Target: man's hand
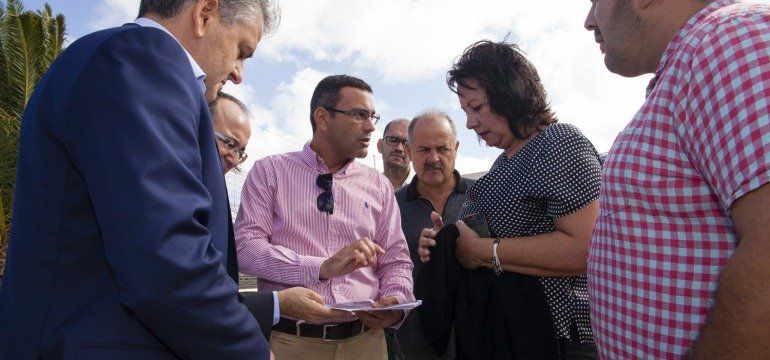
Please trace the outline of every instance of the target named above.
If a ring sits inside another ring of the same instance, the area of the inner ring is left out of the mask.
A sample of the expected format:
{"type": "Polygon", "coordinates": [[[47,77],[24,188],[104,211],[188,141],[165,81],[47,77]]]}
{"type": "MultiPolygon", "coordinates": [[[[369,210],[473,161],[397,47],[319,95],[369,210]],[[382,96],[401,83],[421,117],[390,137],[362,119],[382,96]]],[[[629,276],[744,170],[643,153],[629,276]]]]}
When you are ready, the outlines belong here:
{"type": "Polygon", "coordinates": [[[422,230],[421,235],[419,240],[419,244],[418,253],[422,262],[426,262],[430,260],[430,252],[429,248],[436,245],[435,239],[436,235],[440,229],[444,226],[443,222],[441,218],[437,212],[433,211],[430,216],[434,226],[433,228],[426,228],[422,230]]]}
{"type": "Polygon", "coordinates": [[[320,280],[327,280],[332,278],[344,276],[359,268],[372,265],[376,260],[376,256],[385,252],[380,246],[367,238],[363,238],[344,247],[331,257],[324,261],[320,269],[319,274],[320,280]]]}
{"type": "Polygon", "coordinates": [[[474,269],[480,267],[491,265],[493,239],[485,238],[480,238],[478,234],[466,225],[462,220],[458,220],[455,224],[460,234],[457,240],[456,257],[462,266],[467,269],[474,269]]]}
{"type": "MultiPolygon", "coordinates": [[[[404,316],[404,312],[401,310],[389,310],[385,311],[359,312],[354,313],[358,316],[362,323],[372,329],[383,329],[391,326],[400,320],[404,316]]],[[[398,300],[394,297],[386,297],[378,300],[374,303],[374,307],[377,308],[391,305],[398,304],[398,300]]]]}
{"type": "Polygon", "coordinates": [[[328,319],[348,316],[347,312],[336,310],[332,310],[324,306],[324,298],[319,294],[309,289],[301,287],[295,287],[278,292],[279,308],[282,316],[290,317],[304,320],[308,322],[319,322],[328,319]]]}

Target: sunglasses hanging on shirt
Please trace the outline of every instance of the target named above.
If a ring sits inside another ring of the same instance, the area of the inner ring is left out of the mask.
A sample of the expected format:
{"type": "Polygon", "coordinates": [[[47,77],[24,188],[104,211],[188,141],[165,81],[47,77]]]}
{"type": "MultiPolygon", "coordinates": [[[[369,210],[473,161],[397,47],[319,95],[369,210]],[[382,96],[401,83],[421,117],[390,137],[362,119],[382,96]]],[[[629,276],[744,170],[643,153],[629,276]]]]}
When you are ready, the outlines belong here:
{"type": "Polygon", "coordinates": [[[333,175],[329,173],[330,174],[322,174],[317,177],[316,182],[317,186],[324,190],[317,198],[317,207],[319,211],[326,212],[331,215],[334,209],[334,201],[332,189],[333,175]]]}

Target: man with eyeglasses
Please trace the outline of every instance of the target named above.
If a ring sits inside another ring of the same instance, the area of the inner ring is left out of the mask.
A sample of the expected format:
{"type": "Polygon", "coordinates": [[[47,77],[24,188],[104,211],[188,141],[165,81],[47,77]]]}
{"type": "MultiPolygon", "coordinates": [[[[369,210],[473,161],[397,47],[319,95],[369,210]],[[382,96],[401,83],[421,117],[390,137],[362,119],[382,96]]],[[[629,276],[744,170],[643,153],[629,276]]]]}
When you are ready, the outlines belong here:
{"type": "Polygon", "coordinates": [[[410,172],[410,157],[406,150],[407,144],[407,128],[409,124],[409,119],[400,118],[390,121],[385,127],[382,139],[378,140],[377,148],[383,159],[383,173],[390,181],[394,189],[398,189],[403,186],[410,172]]]}
{"type": "MultiPolygon", "coordinates": [[[[379,307],[414,300],[412,289],[412,263],[401,227],[401,219],[392,187],[384,174],[353,160],[366,156],[374,126],[379,118],[375,113],[372,89],[363,80],[345,75],[333,75],[320,81],[312,96],[310,117],[313,136],[301,151],[270,156],[256,161],[245,182],[235,226],[239,268],[243,273],[255,275],[260,279],[261,291],[281,290],[293,286],[303,286],[320,293],[326,304],[371,300],[379,307]]],[[[270,344],[277,358],[318,359],[348,358],[387,359],[383,329],[398,325],[405,315],[403,311],[349,312],[320,321],[304,322],[292,317],[282,317],[271,333],[270,344]]]]}
{"type": "Polygon", "coordinates": [[[209,105],[212,117],[214,132],[217,142],[217,148],[221,161],[223,173],[226,173],[233,169],[240,171],[238,165],[242,164],[247,158],[245,149],[251,134],[248,109],[245,104],[233,96],[219,90],[216,100],[209,105]]]}

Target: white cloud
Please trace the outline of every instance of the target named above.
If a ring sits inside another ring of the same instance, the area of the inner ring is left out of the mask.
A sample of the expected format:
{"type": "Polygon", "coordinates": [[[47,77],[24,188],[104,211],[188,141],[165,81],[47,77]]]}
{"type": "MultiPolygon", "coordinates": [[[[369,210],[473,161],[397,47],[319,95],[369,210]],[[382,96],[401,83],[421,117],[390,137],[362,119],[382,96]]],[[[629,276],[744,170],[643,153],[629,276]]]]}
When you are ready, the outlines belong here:
{"type": "MultiPolygon", "coordinates": [[[[588,2],[569,0],[547,0],[536,2],[518,2],[492,0],[470,4],[461,0],[402,0],[380,1],[342,0],[333,2],[321,0],[285,0],[281,2],[282,23],[277,34],[260,45],[259,56],[275,61],[289,61],[301,69],[290,82],[281,85],[268,107],[264,102],[254,110],[262,118],[280,121],[272,124],[259,123],[273,131],[281,131],[277,124],[284,124],[290,128],[292,141],[309,138],[306,100],[321,76],[308,69],[321,61],[331,62],[358,72],[367,71],[375,73],[380,79],[368,79],[376,88],[378,84],[417,83],[442,76],[465,47],[482,38],[501,39],[510,33],[509,41],[518,43],[538,69],[550,95],[554,109],[563,121],[573,123],[582,129],[600,151],[608,150],[612,141],[642,102],[645,79],[629,80],[610,74],[603,66],[600,54],[591,34],[582,28],[583,17],[589,6],[588,2]],[[267,114],[269,108],[276,112],[267,114]]],[[[94,10],[96,20],[89,25],[94,29],[118,25],[130,21],[136,16],[139,0],[104,0],[94,10]]],[[[379,113],[386,113],[396,99],[385,99],[380,97],[377,104],[379,113]]],[[[453,106],[452,116],[460,116],[460,112],[453,106]]],[[[426,106],[436,100],[425,98],[426,106]]],[[[448,103],[443,99],[439,99],[442,106],[448,103]]]]}
{"type": "Polygon", "coordinates": [[[456,160],[455,167],[461,174],[466,174],[475,173],[483,171],[488,171],[495,159],[490,156],[478,157],[459,155],[456,160]]]}
{"type": "Polygon", "coordinates": [[[137,17],[140,0],[104,0],[92,10],[93,20],[88,25],[89,30],[98,30],[111,27],[119,26],[125,23],[131,22],[137,17]]]}
{"type": "MultiPolygon", "coordinates": [[[[599,151],[607,151],[615,137],[643,102],[644,89],[649,77],[625,79],[607,72],[592,35],[581,25],[590,3],[586,1],[566,0],[519,1],[491,0],[472,2],[461,0],[334,0],[281,0],[282,20],[278,33],[261,43],[257,54],[269,67],[276,62],[292,70],[279,74],[286,79],[277,85],[270,98],[257,98],[252,84],[258,83],[247,75],[245,84],[225,86],[227,90],[245,101],[252,111],[252,139],[247,150],[250,155],[246,170],[255,159],[271,154],[299,149],[310,138],[309,103],[313,88],[326,73],[317,69],[342,69],[352,73],[374,74],[368,81],[373,87],[424,84],[434,81],[441,81],[453,62],[469,44],[484,38],[500,41],[509,33],[508,41],[519,44],[537,68],[551,99],[553,107],[561,121],[577,125],[594,143],[599,151]]],[[[418,99],[428,107],[437,104],[455,118],[462,143],[456,166],[463,173],[487,170],[499,151],[476,144],[474,135],[464,128],[464,117],[453,95],[405,92],[395,97],[376,96],[378,113],[388,113],[388,109],[402,109],[404,99],[418,99]]],[[[96,29],[119,25],[134,20],[140,0],[102,0],[93,9],[89,28],[96,29]]],[[[371,166],[378,155],[373,140],[369,157],[361,162],[371,166]]],[[[385,123],[379,125],[375,137],[380,135],[385,123]]],[[[770,0],[751,0],[769,4],[770,0]]]]}
{"type": "Polygon", "coordinates": [[[262,49],[264,56],[278,60],[306,56],[316,61],[329,61],[337,63],[348,63],[355,69],[374,70],[381,75],[386,82],[406,82],[428,78],[446,69],[466,45],[482,36],[502,37],[507,32],[504,12],[483,10],[504,6],[509,2],[497,0],[471,6],[466,2],[438,0],[413,1],[407,0],[374,1],[345,0],[332,2],[320,0],[281,1],[282,23],[278,32],[262,49]]]}
{"type": "MultiPolygon", "coordinates": [[[[647,78],[625,79],[610,73],[604,68],[601,55],[592,35],[581,26],[590,3],[571,0],[548,0],[536,2],[519,2],[492,0],[472,4],[459,0],[436,0],[414,1],[409,0],[375,1],[345,0],[331,2],[320,0],[286,0],[281,2],[282,23],[277,35],[262,44],[261,56],[269,60],[308,63],[326,61],[349,67],[359,72],[370,71],[380,77],[369,82],[375,86],[379,83],[394,85],[412,83],[443,77],[453,61],[470,44],[483,38],[500,40],[510,33],[509,40],[518,44],[538,69],[548,92],[554,108],[562,121],[572,123],[581,128],[600,151],[607,151],[616,135],[642,103],[647,78]]],[[[451,114],[457,117],[462,115],[452,103],[440,98],[441,106],[450,105],[451,114]]],[[[436,99],[425,99],[426,103],[434,103],[436,99]]]]}

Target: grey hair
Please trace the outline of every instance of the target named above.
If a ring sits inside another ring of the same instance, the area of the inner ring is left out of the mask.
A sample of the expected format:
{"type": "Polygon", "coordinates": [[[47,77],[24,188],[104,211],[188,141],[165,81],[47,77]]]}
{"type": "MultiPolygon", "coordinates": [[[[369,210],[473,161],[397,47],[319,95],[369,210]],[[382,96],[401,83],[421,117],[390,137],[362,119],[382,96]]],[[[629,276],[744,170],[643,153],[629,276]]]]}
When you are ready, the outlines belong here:
{"type": "Polygon", "coordinates": [[[411,120],[408,129],[408,140],[411,145],[412,142],[414,129],[419,121],[430,118],[445,119],[449,125],[453,136],[456,141],[457,139],[457,134],[456,127],[453,120],[451,118],[446,112],[440,110],[430,109],[424,111],[420,113],[411,120]]]}
{"type": "MultiPolygon", "coordinates": [[[[222,23],[229,28],[237,22],[242,22],[251,25],[255,24],[261,14],[263,25],[263,36],[270,34],[276,31],[280,22],[280,9],[276,0],[219,0],[219,10],[221,15],[222,23]]],[[[177,15],[186,7],[198,0],[141,0],[139,10],[138,17],[142,17],[150,13],[156,14],[165,19],[171,18],[177,15]]]]}
{"type": "Polygon", "coordinates": [[[383,136],[386,135],[391,125],[395,123],[399,123],[403,122],[407,123],[407,126],[409,124],[410,120],[405,118],[399,118],[392,120],[386,124],[386,125],[383,131],[383,136]]]}
{"type": "Polygon", "coordinates": [[[218,102],[223,98],[229,100],[233,102],[245,113],[247,118],[251,117],[247,106],[241,101],[235,97],[229,94],[222,91],[217,92],[217,98],[213,102],[209,103],[209,107],[213,122],[215,117],[218,102]]]}

